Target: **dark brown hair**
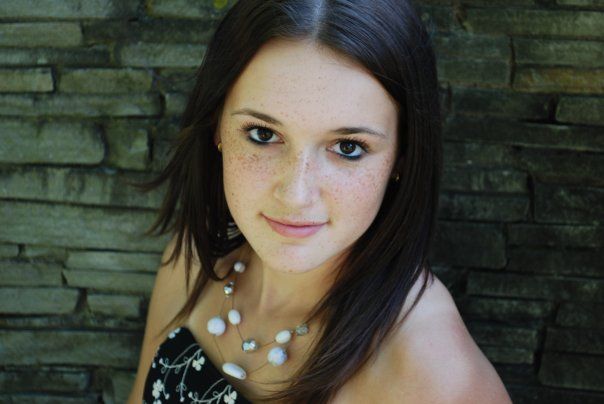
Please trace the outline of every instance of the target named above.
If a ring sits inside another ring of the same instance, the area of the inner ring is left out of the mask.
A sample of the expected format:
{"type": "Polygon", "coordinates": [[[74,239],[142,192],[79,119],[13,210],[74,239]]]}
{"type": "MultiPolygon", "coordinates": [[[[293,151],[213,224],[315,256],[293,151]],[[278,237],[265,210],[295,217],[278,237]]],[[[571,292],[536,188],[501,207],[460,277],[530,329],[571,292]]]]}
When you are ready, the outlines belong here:
{"type": "Polygon", "coordinates": [[[202,268],[185,305],[161,332],[189,316],[208,280],[221,281],[220,277],[213,270],[216,260],[242,245],[246,240],[237,229],[226,203],[223,187],[221,155],[212,141],[228,90],[261,46],[272,38],[312,40],[354,60],[371,72],[399,105],[398,146],[394,172],[400,173],[400,182],[389,182],[381,207],[372,224],[352,246],[349,253],[334,270],[337,276],[334,284],[308,317],[323,319],[320,338],[286,390],[267,398],[289,402],[327,403],[342,385],[364,364],[386,338],[399,325],[396,321],[411,288],[424,270],[427,275],[412,308],[422,295],[432,271],[427,258],[435,231],[442,166],[441,121],[436,62],[430,38],[413,4],[406,0],[239,0],[222,19],[209,43],[196,77],[196,82],[181,120],[180,131],[170,150],[172,158],[154,180],[137,186],[147,192],[168,181],[168,188],[156,221],[145,234],[171,232],[177,240],[167,265],[179,256],[184,240],[186,285],[188,291],[192,256],[197,255],[202,268]]]}

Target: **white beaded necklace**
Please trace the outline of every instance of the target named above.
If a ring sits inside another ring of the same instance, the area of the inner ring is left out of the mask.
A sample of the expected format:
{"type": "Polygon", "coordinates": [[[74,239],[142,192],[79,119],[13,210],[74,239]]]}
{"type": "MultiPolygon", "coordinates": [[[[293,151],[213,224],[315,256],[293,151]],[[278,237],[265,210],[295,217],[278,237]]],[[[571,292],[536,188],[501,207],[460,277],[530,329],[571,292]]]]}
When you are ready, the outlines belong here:
{"type": "Polygon", "coordinates": [[[215,343],[222,360],[222,370],[227,374],[238,379],[242,380],[246,379],[248,375],[257,371],[269,363],[274,366],[281,366],[288,358],[286,350],[293,335],[302,336],[309,333],[309,329],[308,324],[304,323],[297,326],[293,329],[285,329],[278,332],[273,340],[265,344],[259,345],[254,338],[249,338],[244,340],[238,326],[242,320],[240,312],[234,309],[234,300],[235,284],[238,274],[243,273],[246,267],[244,263],[240,261],[236,261],[233,266],[235,273],[235,280],[227,282],[223,287],[225,298],[221,306],[220,314],[213,317],[208,321],[207,326],[208,331],[212,334],[215,343]],[[247,373],[241,366],[231,362],[225,362],[224,358],[215,337],[222,335],[226,329],[226,322],[221,318],[225,302],[232,296],[231,309],[228,313],[228,321],[233,325],[235,325],[242,342],[241,349],[246,353],[255,352],[267,345],[271,344],[275,342],[284,346],[273,347],[267,354],[267,361],[259,367],[247,373]]]}

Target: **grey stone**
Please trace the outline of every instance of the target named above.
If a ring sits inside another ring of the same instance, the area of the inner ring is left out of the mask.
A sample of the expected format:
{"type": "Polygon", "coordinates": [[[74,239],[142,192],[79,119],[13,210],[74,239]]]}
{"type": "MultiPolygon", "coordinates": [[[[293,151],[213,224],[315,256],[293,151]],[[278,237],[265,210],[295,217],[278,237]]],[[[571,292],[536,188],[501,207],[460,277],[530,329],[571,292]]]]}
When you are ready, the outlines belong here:
{"type": "Polygon", "coordinates": [[[604,330],[599,330],[569,329],[553,327],[548,327],[547,330],[544,348],[551,351],[556,351],[584,353],[599,355],[604,354],[604,330]]]}
{"type": "Polygon", "coordinates": [[[187,101],[187,95],[179,93],[166,93],[165,96],[165,115],[177,115],[179,116],[183,114],[187,101]]]}
{"type": "Polygon", "coordinates": [[[108,379],[103,389],[103,399],[105,404],[114,404],[123,403],[127,401],[131,390],[134,384],[136,374],[132,372],[120,371],[115,371],[108,379]]]}
{"type": "Polygon", "coordinates": [[[479,345],[500,346],[530,350],[532,351],[538,349],[539,339],[539,335],[538,330],[530,328],[523,328],[516,326],[508,326],[484,324],[471,322],[467,322],[468,330],[479,345]]]}
{"type": "Polygon", "coordinates": [[[461,166],[465,168],[476,168],[480,167],[497,168],[510,168],[514,166],[515,156],[511,146],[496,144],[485,144],[466,142],[451,142],[443,141],[444,157],[444,165],[450,167],[456,167],[461,166]]]}
{"type": "Polygon", "coordinates": [[[506,322],[516,324],[523,320],[537,320],[541,319],[545,320],[553,314],[555,306],[553,302],[536,300],[524,300],[484,297],[475,297],[473,296],[464,300],[459,309],[465,315],[486,320],[490,320],[506,322]]]}
{"type": "Polygon", "coordinates": [[[444,59],[439,61],[437,65],[439,82],[445,82],[452,83],[456,85],[477,85],[477,84],[494,87],[503,87],[507,86],[510,80],[510,66],[507,62],[472,60],[454,60],[444,59]]]}
{"type": "Polygon", "coordinates": [[[86,288],[93,290],[130,293],[150,296],[152,291],[155,278],[154,274],[107,271],[77,270],[71,270],[67,269],[62,272],[70,287],[86,288]]]}
{"type": "Polygon", "coordinates": [[[0,2],[0,14],[6,18],[16,19],[23,18],[50,18],[71,19],[94,18],[126,18],[134,16],[139,3],[137,0],[63,0],[59,2],[52,0],[37,0],[23,1],[14,0],[0,2]]]}
{"type": "Polygon", "coordinates": [[[148,5],[148,11],[151,16],[167,18],[191,18],[200,19],[219,18],[234,4],[235,0],[207,0],[199,1],[193,4],[185,0],[149,0],[148,5]]]}
{"type": "Polygon", "coordinates": [[[452,87],[452,109],[455,114],[474,114],[483,118],[486,116],[492,116],[528,119],[545,119],[549,118],[548,106],[549,100],[549,95],[539,94],[525,94],[502,89],[494,89],[474,88],[452,87]]]}
{"type": "Polygon", "coordinates": [[[52,73],[50,68],[23,68],[19,69],[11,68],[0,68],[0,92],[50,92],[54,90],[54,85],[52,77],[52,73]]]}
{"type": "Polygon", "coordinates": [[[134,296],[114,295],[89,293],[87,297],[88,305],[92,313],[120,317],[139,317],[140,298],[134,296]]]}
{"type": "Polygon", "coordinates": [[[61,72],[59,84],[59,91],[73,93],[118,93],[146,92],[151,90],[152,78],[150,73],[142,69],[124,68],[125,69],[113,68],[77,68],[75,69],[66,69],[61,72]]]}
{"type": "Polygon", "coordinates": [[[65,264],[67,268],[82,269],[95,269],[106,270],[129,271],[142,271],[156,273],[158,267],[159,267],[162,254],[130,252],[110,251],[69,251],[69,257],[65,264]]]}
{"type": "Polygon", "coordinates": [[[125,66],[148,67],[196,67],[200,65],[206,49],[206,45],[186,44],[188,43],[176,44],[150,43],[131,43],[121,46],[117,52],[120,63],[125,66]]]}
{"type": "Polygon", "coordinates": [[[444,219],[458,219],[511,222],[527,220],[529,215],[530,201],[528,195],[524,196],[504,195],[481,195],[465,194],[444,192],[440,194],[439,218],[444,219]]]}
{"type": "Polygon", "coordinates": [[[18,370],[5,370],[0,373],[0,391],[7,393],[16,392],[31,392],[35,391],[46,392],[65,392],[84,391],[88,384],[89,376],[87,371],[63,371],[56,369],[47,369],[27,368],[18,370]]]}
{"type": "Polygon", "coordinates": [[[56,262],[64,262],[67,258],[67,250],[64,248],[58,248],[50,246],[38,245],[25,245],[21,256],[28,258],[49,260],[56,262]]]}
{"type": "Polygon", "coordinates": [[[98,394],[94,393],[90,393],[82,395],[63,395],[46,393],[43,395],[39,393],[25,393],[21,394],[0,394],[0,401],[4,404],[98,404],[98,394]]]}
{"type": "Polygon", "coordinates": [[[459,167],[445,167],[443,171],[442,189],[449,191],[479,192],[521,193],[524,194],[528,192],[527,185],[527,175],[520,171],[500,169],[490,170],[479,170],[466,169],[459,167]]]}
{"type": "Polygon", "coordinates": [[[583,328],[604,328],[604,303],[588,302],[578,302],[566,301],[561,303],[556,318],[556,324],[566,327],[583,328]]]}
{"type": "Polygon", "coordinates": [[[0,45],[3,46],[17,47],[21,46],[26,47],[51,47],[55,48],[62,47],[74,47],[82,44],[82,32],[79,24],[74,22],[20,22],[16,23],[4,23],[0,24],[0,45]]]}
{"type": "Polygon", "coordinates": [[[511,56],[510,40],[505,36],[481,35],[462,33],[442,35],[434,36],[434,48],[440,62],[445,59],[476,60],[486,60],[503,61],[507,62],[511,56]]]}
{"type": "Polygon", "coordinates": [[[545,352],[542,357],[541,366],[539,370],[539,380],[545,385],[566,388],[589,390],[604,391],[604,358],[596,356],[592,356],[549,352],[545,352]]]}
{"type": "Polygon", "coordinates": [[[513,89],[530,92],[561,92],[574,94],[581,93],[604,93],[604,69],[582,69],[570,67],[518,67],[514,78],[513,89]]]}
{"type": "Polygon", "coordinates": [[[468,295],[481,295],[507,297],[517,297],[535,299],[586,301],[604,301],[604,280],[596,279],[566,278],[535,275],[523,275],[512,273],[486,273],[470,272],[468,279],[467,290],[468,295]]]}
{"type": "Polygon", "coordinates": [[[508,245],[528,246],[573,247],[600,247],[604,246],[604,227],[596,226],[568,225],[561,225],[549,224],[545,225],[535,224],[508,224],[508,245]]]}
{"type": "Polygon", "coordinates": [[[123,123],[110,122],[105,128],[105,135],[108,145],[108,151],[107,164],[111,166],[120,168],[144,170],[149,163],[150,159],[149,142],[148,133],[146,129],[123,123]]]}
{"type": "Polygon", "coordinates": [[[12,48],[4,48],[0,54],[0,64],[5,65],[13,65],[17,66],[58,64],[65,66],[81,65],[92,66],[105,66],[109,65],[111,56],[107,45],[97,45],[86,48],[68,48],[63,49],[43,48],[32,48],[28,49],[12,48]]]}
{"type": "Polygon", "coordinates": [[[32,243],[74,248],[87,248],[146,251],[151,252],[162,252],[169,240],[169,235],[164,235],[160,237],[146,237],[142,233],[149,228],[155,218],[154,212],[129,209],[91,207],[67,205],[52,205],[41,203],[4,200],[0,207],[0,215],[3,219],[3,224],[0,228],[0,241],[8,241],[20,243],[32,243]],[[32,232],[33,227],[36,231],[32,232]]]}
{"type": "Polygon", "coordinates": [[[0,244],[0,258],[9,258],[16,257],[19,253],[19,246],[14,244],[0,244]]]}
{"type": "Polygon", "coordinates": [[[604,276],[604,251],[600,249],[598,250],[569,250],[537,248],[529,246],[523,246],[515,248],[508,248],[507,252],[508,256],[508,264],[506,269],[515,272],[552,274],[561,275],[589,276],[600,277],[604,276]]]}
{"type": "Polygon", "coordinates": [[[505,253],[505,242],[501,226],[492,225],[446,222],[440,221],[437,227],[434,242],[434,248],[431,255],[435,263],[442,262],[451,265],[458,265],[472,267],[483,267],[495,269],[503,268],[506,262],[505,253]]]}
{"type": "Polygon", "coordinates": [[[0,95],[0,115],[41,116],[93,117],[106,116],[152,116],[160,113],[160,102],[157,94],[101,95],[78,95],[66,94],[38,95],[34,96],[6,94],[8,95],[0,95]]]}
{"type": "Polygon", "coordinates": [[[515,59],[517,63],[522,64],[557,65],[565,65],[581,67],[604,67],[604,43],[595,41],[573,40],[556,40],[525,38],[512,38],[515,50],[515,59]]]}
{"type": "Polygon", "coordinates": [[[3,354],[0,358],[0,365],[39,365],[43,364],[100,366],[121,367],[136,367],[138,363],[138,356],[141,339],[139,334],[127,332],[99,331],[101,332],[68,330],[56,331],[37,330],[33,331],[0,330],[0,344],[3,348],[3,354]],[[44,344],[39,343],[44,340],[44,344]]]}
{"type": "Polygon", "coordinates": [[[599,224],[604,218],[604,210],[593,208],[604,206],[604,189],[596,188],[592,188],[570,185],[551,184],[535,182],[535,221],[540,222],[570,223],[599,224]]]}
{"type": "Polygon", "coordinates": [[[52,122],[37,124],[25,121],[15,120],[0,121],[0,137],[2,145],[0,149],[0,161],[10,163],[64,163],[97,164],[104,158],[104,148],[99,131],[89,124],[85,123],[74,123],[52,122]]]}
{"type": "MultiPolygon", "coordinates": [[[[604,400],[604,393],[584,392],[574,389],[570,389],[566,390],[547,386],[542,386],[537,380],[534,385],[529,386],[524,383],[520,383],[506,386],[514,404],[543,404],[554,403],[577,404],[601,404],[604,400]]],[[[521,381],[525,382],[529,378],[525,377],[521,381]]]]}
{"type": "Polygon", "coordinates": [[[165,189],[164,185],[146,194],[138,191],[130,182],[137,183],[150,179],[150,173],[129,173],[115,174],[99,171],[93,172],[79,168],[28,167],[24,166],[0,168],[0,197],[62,202],[76,202],[82,204],[151,208],[159,208],[165,189]]]}
{"type": "Polygon", "coordinates": [[[32,287],[0,287],[0,312],[14,314],[51,314],[55,315],[60,314],[67,314],[73,312],[77,303],[79,292],[75,289],[62,288],[32,287]]]}
{"type": "Polygon", "coordinates": [[[556,108],[556,119],[561,122],[594,125],[604,125],[604,99],[596,97],[562,96],[559,101],[556,108]]]}
{"type": "Polygon", "coordinates": [[[522,365],[523,364],[532,364],[534,361],[534,354],[531,350],[507,347],[499,347],[485,346],[480,348],[488,359],[493,363],[522,365]]]}
{"type": "Polygon", "coordinates": [[[0,261],[0,285],[6,286],[10,285],[15,286],[62,286],[61,271],[61,266],[56,264],[48,263],[31,262],[9,261],[0,261]]]}

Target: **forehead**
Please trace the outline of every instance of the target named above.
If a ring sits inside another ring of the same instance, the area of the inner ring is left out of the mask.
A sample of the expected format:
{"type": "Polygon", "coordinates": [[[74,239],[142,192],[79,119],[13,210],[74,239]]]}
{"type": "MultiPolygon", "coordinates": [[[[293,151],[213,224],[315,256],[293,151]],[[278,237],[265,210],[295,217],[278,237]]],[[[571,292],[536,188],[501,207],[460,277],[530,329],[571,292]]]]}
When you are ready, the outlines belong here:
{"type": "Polygon", "coordinates": [[[359,64],[329,49],[310,42],[278,40],[274,40],[265,44],[256,54],[233,85],[227,97],[226,110],[248,107],[261,110],[288,123],[312,124],[312,122],[298,120],[311,118],[316,121],[328,120],[349,123],[353,120],[360,124],[370,124],[379,125],[382,130],[393,133],[396,123],[397,106],[395,102],[377,80],[359,64]]]}

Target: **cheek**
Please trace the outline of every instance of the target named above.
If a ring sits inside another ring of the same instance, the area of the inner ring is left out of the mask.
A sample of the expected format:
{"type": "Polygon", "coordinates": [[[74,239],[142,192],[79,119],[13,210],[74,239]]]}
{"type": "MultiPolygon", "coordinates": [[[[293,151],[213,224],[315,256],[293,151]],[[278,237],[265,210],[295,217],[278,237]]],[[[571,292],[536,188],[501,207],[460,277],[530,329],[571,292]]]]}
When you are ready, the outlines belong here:
{"type": "Polygon", "coordinates": [[[385,190],[384,174],[377,170],[360,170],[357,174],[349,176],[338,182],[334,188],[332,195],[334,203],[337,208],[335,213],[339,217],[333,217],[343,223],[348,223],[352,226],[368,226],[378,212],[385,190]]]}

